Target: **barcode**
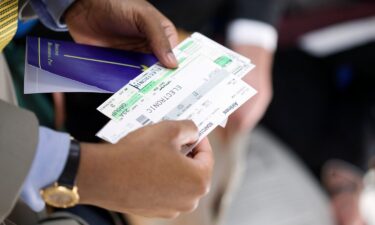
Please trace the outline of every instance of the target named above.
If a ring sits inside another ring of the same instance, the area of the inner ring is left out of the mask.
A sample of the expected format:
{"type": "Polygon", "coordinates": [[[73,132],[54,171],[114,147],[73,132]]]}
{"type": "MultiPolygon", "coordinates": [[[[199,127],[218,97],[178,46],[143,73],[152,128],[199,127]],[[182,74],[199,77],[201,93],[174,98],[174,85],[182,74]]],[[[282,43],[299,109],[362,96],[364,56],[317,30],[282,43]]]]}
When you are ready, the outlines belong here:
{"type": "Polygon", "coordinates": [[[149,118],[144,115],[139,116],[136,120],[139,122],[139,123],[143,125],[143,126],[148,125],[153,123],[149,118]]]}

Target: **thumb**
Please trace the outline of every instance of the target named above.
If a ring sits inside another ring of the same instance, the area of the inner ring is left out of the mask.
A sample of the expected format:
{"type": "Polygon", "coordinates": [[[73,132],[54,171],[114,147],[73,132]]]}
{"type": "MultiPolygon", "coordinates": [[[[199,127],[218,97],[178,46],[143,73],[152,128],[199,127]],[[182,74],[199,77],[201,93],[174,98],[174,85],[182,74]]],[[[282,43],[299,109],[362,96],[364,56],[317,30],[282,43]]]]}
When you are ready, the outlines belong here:
{"type": "Polygon", "coordinates": [[[163,65],[169,68],[176,68],[178,65],[177,59],[175,57],[172,50],[172,46],[175,46],[177,43],[178,37],[176,29],[172,23],[159,12],[155,8],[155,12],[153,16],[148,15],[143,18],[144,22],[143,26],[144,30],[143,30],[149,42],[150,47],[153,52],[159,60],[163,65]]]}

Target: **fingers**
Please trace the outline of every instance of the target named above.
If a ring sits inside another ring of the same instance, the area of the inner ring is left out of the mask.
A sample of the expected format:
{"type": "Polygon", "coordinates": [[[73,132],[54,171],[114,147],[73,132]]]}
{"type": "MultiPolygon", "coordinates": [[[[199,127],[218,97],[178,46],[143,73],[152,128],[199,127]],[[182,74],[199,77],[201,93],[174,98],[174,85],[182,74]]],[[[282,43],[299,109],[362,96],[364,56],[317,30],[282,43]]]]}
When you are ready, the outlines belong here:
{"type": "MultiPolygon", "coordinates": [[[[198,139],[199,133],[197,126],[192,121],[188,120],[181,121],[164,121],[158,124],[161,126],[167,126],[167,132],[172,134],[176,145],[176,149],[181,150],[181,147],[191,144],[195,144],[198,139]]],[[[213,166],[214,161],[213,158],[213,154],[211,146],[207,138],[205,138],[194,148],[193,152],[192,157],[194,165],[206,170],[211,171],[213,166]]]]}
{"type": "Polygon", "coordinates": [[[178,121],[179,125],[179,131],[177,140],[181,145],[182,146],[195,143],[198,139],[198,135],[199,135],[197,126],[192,121],[188,120],[183,120],[185,121],[178,121]]]}
{"type": "Polygon", "coordinates": [[[213,158],[213,154],[211,146],[208,140],[208,138],[204,138],[194,149],[194,153],[193,158],[195,162],[211,170],[212,170],[214,162],[213,158]]]}
{"type": "Polygon", "coordinates": [[[197,194],[202,197],[209,193],[212,174],[213,169],[214,165],[214,161],[212,149],[207,138],[204,138],[194,149],[193,157],[190,159],[191,171],[195,173],[196,177],[195,182],[198,188],[196,188],[197,194]]]}
{"type": "Polygon", "coordinates": [[[187,120],[183,120],[181,121],[164,121],[151,125],[152,131],[156,134],[162,135],[167,141],[170,144],[174,146],[173,148],[179,151],[184,147],[188,145],[195,144],[198,139],[199,132],[196,126],[193,121],[187,120]]]}
{"type": "Polygon", "coordinates": [[[180,121],[165,121],[161,123],[166,123],[166,126],[168,126],[168,131],[172,136],[174,140],[174,143],[178,149],[186,145],[192,144],[196,142],[198,138],[198,129],[194,123],[195,122],[193,122],[189,120],[184,120],[180,121]]]}
{"type": "Polygon", "coordinates": [[[162,15],[161,14],[162,19],[160,20],[164,21],[161,23],[163,28],[164,28],[164,32],[167,38],[168,38],[169,43],[173,49],[175,47],[178,45],[179,41],[178,33],[175,27],[172,22],[162,15]]]}
{"type": "Polygon", "coordinates": [[[149,13],[144,15],[142,18],[143,21],[142,28],[150,44],[151,49],[156,56],[162,64],[169,68],[176,68],[178,65],[177,59],[175,57],[172,51],[172,46],[175,46],[177,43],[178,37],[176,29],[172,23],[160,13],[156,9],[152,8],[149,13]]]}

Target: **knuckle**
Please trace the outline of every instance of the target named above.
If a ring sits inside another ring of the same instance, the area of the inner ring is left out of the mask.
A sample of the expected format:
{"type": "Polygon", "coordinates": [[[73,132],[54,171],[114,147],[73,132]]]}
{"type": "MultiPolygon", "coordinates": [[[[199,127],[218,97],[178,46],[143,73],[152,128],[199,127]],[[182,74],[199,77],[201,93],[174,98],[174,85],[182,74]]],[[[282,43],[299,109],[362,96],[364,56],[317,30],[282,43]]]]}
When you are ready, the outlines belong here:
{"type": "Polygon", "coordinates": [[[166,219],[173,219],[177,218],[180,214],[181,213],[173,211],[171,212],[166,212],[160,215],[161,218],[166,219]]]}
{"type": "Polygon", "coordinates": [[[180,122],[184,125],[180,126],[180,134],[184,134],[189,133],[189,135],[194,135],[192,134],[196,135],[196,138],[198,138],[198,134],[199,132],[198,128],[193,121],[189,120],[184,120],[180,122]]]}
{"type": "Polygon", "coordinates": [[[197,209],[197,208],[199,204],[199,200],[194,200],[196,201],[193,201],[185,206],[184,207],[184,208],[180,211],[185,212],[187,213],[192,212],[197,209]]]}
{"type": "Polygon", "coordinates": [[[150,2],[145,1],[143,2],[142,0],[142,4],[137,4],[137,12],[140,12],[138,13],[145,17],[154,16],[154,15],[157,11],[155,10],[154,6],[149,3],[150,2]]]}
{"type": "Polygon", "coordinates": [[[178,128],[177,124],[173,121],[164,121],[159,124],[164,127],[164,132],[165,132],[173,137],[173,136],[178,128]]]}
{"type": "Polygon", "coordinates": [[[185,123],[188,124],[188,125],[192,130],[197,132],[198,130],[198,128],[192,120],[184,120],[185,123]]]}
{"type": "Polygon", "coordinates": [[[210,190],[210,184],[209,179],[205,178],[207,177],[200,176],[196,179],[195,186],[195,191],[196,195],[200,196],[204,196],[208,194],[210,190]]]}
{"type": "Polygon", "coordinates": [[[170,133],[173,139],[176,140],[180,138],[183,134],[184,130],[183,129],[178,123],[170,121],[170,132],[172,133],[170,133]]]}
{"type": "Polygon", "coordinates": [[[174,212],[176,213],[171,214],[169,218],[172,219],[178,218],[177,217],[181,214],[178,212],[174,212]]]}
{"type": "Polygon", "coordinates": [[[175,128],[174,130],[175,134],[175,138],[178,138],[183,135],[184,131],[183,127],[180,125],[175,124],[175,128]]]}
{"type": "Polygon", "coordinates": [[[201,185],[199,189],[199,192],[200,196],[204,196],[208,194],[210,190],[210,186],[207,181],[206,184],[201,185]]]}
{"type": "Polygon", "coordinates": [[[164,17],[161,20],[160,25],[161,23],[162,28],[166,30],[167,32],[168,33],[177,32],[177,30],[173,23],[168,19],[164,17]]]}

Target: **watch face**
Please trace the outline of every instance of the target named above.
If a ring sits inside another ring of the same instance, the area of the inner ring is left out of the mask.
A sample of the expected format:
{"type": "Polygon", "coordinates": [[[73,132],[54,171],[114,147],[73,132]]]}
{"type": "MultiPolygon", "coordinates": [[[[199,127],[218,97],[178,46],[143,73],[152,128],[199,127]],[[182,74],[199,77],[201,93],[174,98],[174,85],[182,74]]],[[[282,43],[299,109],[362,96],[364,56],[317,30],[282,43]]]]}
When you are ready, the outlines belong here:
{"type": "Polygon", "coordinates": [[[66,208],[74,206],[79,203],[79,197],[78,192],[76,187],[72,189],[67,188],[63,186],[54,186],[47,188],[42,191],[41,194],[45,202],[49,205],[59,208],[66,208]]]}

